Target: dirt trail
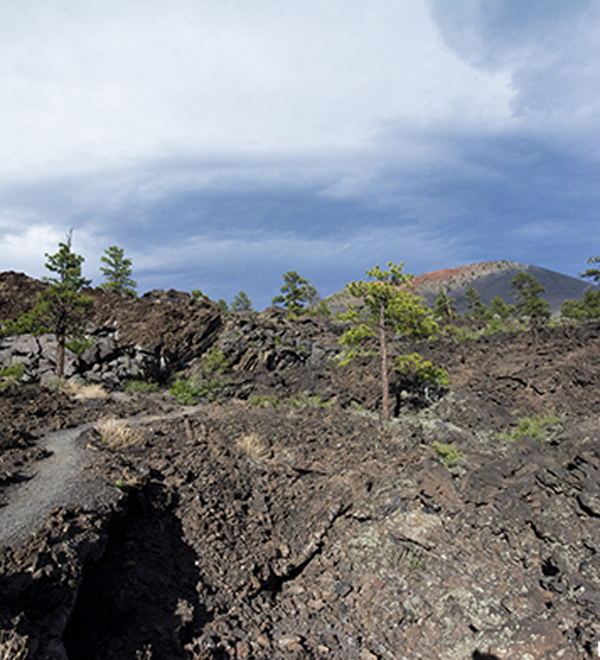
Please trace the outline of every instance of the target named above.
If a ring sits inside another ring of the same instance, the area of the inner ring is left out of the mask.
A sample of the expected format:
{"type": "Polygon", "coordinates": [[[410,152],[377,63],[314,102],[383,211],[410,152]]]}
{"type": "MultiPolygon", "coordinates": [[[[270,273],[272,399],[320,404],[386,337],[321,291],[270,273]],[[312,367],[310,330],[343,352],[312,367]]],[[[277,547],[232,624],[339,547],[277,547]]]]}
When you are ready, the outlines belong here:
{"type": "Polygon", "coordinates": [[[92,423],[74,428],[55,432],[48,435],[40,442],[40,447],[51,455],[35,463],[31,470],[26,474],[27,480],[13,486],[6,491],[7,504],[0,509],[0,546],[4,545],[14,547],[23,542],[33,531],[40,526],[53,508],[78,504],[87,509],[94,507],[114,497],[113,489],[109,488],[97,478],[86,472],[86,467],[90,465],[93,459],[93,452],[84,446],[80,438],[83,431],[90,428],[92,423]]]}
{"type": "MultiPolygon", "coordinates": [[[[88,469],[94,462],[94,450],[89,447],[81,437],[84,432],[93,427],[93,423],[87,423],[74,428],[52,432],[39,441],[38,445],[47,455],[24,473],[25,480],[13,485],[5,491],[6,503],[0,509],[0,546],[17,547],[32,533],[40,528],[52,509],[76,504],[86,510],[91,510],[104,503],[114,502],[118,496],[114,489],[88,469]]],[[[196,413],[203,406],[195,406],[165,414],[157,415],[140,415],[122,420],[132,426],[141,426],[152,422],[172,420],[196,413]]]]}

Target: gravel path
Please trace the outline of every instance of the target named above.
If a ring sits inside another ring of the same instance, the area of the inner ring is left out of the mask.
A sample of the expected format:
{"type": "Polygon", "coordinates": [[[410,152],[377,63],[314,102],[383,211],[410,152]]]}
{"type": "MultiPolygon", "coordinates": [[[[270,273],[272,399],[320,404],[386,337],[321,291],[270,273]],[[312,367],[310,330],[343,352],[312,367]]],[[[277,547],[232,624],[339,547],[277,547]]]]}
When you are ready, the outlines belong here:
{"type": "MultiPolygon", "coordinates": [[[[87,447],[80,437],[83,432],[92,427],[92,422],[77,427],[50,433],[38,442],[38,446],[51,454],[30,467],[24,474],[28,479],[5,490],[6,504],[0,507],[0,546],[17,547],[33,532],[41,527],[53,508],[79,505],[88,510],[118,497],[117,491],[87,469],[94,461],[95,452],[87,447]]],[[[133,425],[141,425],[158,421],[190,416],[202,409],[202,405],[188,407],[171,413],[156,415],[141,415],[123,420],[133,425]]]]}
{"type": "Polygon", "coordinates": [[[26,475],[29,479],[13,486],[6,491],[7,503],[0,510],[0,546],[4,545],[14,547],[20,544],[34,531],[41,526],[51,510],[56,507],[77,504],[89,509],[115,496],[114,490],[93,477],[90,472],[84,469],[93,461],[93,452],[85,447],[79,439],[83,431],[90,428],[93,424],[87,424],[74,428],[55,432],[45,436],[37,445],[51,453],[51,455],[35,463],[26,475]]]}

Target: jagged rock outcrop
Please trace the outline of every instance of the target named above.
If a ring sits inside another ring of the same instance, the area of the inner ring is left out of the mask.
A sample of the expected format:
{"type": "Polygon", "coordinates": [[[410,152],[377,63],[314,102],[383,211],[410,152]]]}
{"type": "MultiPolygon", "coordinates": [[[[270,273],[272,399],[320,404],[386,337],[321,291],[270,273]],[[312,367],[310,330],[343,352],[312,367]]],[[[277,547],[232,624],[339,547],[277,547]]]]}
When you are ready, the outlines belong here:
{"type": "MultiPolygon", "coordinates": [[[[448,338],[413,345],[399,339],[390,345],[391,354],[416,350],[450,372],[450,390],[426,407],[402,398],[396,418],[383,425],[378,417],[380,386],[377,358],[366,356],[343,368],[334,362],[343,326],[312,316],[293,321],[277,308],[261,314],[226,314],[176,292],[155,292],[138,300],[98,295],[98,316],[89,324],[95,346],[69,368],[119,389],[125,376],[136,373],[165,375],[176,369],[201,378],[207,354],[214,349],[224,358],[223,387],[215,401],[185,408],[163,390],[150,395],[115,392],[87,400],[29,382],[0,393],[0,504],[11,506],[11,494],[43,472],[45,430],[91,423],[76,440],[90,455],[90,464],[72,482],[101,483],[116,496],[97,507],[73,504],[55,509],[24,544],[0,550],[0,630],[26,640],[33,658],[102,658],[237,659],[330,658],[338,660],[453,660],[592,659],[600,636],[600,379],[600,324],[499,334],[463,344],[448,338]],[[523,417],[552,414],[553,427],[539,437],[509,435],[523,417]],[[111,437],[107,419],[124,432],[111,437]]],[[[38,365],[52,360],[51,345],[24,336],[2,344],[0,356],[15,355],[38,365]]]]}
{"type": "MultiPolygon", "coordinates": [[[[176,371],[184,369],[194,357],[203,353],[213,343],[222,323],[220,312],[215,304],[205,299],[196,301],[188,294],[172,291],[147,293],[139,299],[93,289],[85,292],[94,298],[94,315],[86,325],[85,334],[91,345],[79,357],[70,351],[66,353],[65,376],[70,377],[76,376],[88,382],[100,383],[109,389],[119,388],[130,378],[140,378],[165,381],[176,371]]],[[[53,335],[22,336],[0,338],[0,369],[18,361],[25,366],[26,380],[46,382],[54,373],[56,361],[56,345],[53,335]]]]}

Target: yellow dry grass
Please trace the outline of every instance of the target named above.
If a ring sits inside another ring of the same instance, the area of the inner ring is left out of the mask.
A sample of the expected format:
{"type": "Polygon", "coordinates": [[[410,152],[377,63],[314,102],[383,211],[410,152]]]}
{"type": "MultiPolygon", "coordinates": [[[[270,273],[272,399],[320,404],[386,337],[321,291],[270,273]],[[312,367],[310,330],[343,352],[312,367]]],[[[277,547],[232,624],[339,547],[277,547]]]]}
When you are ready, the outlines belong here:
{"type": "Polygon", "coordinates": [[[254,461],[258,463],[262,463],[271,458],[272,454],[272,450],[269,443],[261,438],[257,433],[251,433],[240,436],[236,441],[236,445],[240,451],[241,451],[254,461]]]}
{"type": "Polygon", "coordinates": [[[142,444],[144,441],[145,437],[143,432],[133,428],[124,420],[113,418],[99,420],[94,426],[101,436],[104,442],[106,442],[110,449],[115,450],[142,444]]]}
{"type": "Polygon", "coordinates": [[[24,660],[28,657],[27,640],[29,638],[19,635],[15,630],[0,630],[0,660],[24,660]]]}
{"type": "Polygon", "coordinates": [[[91,384],[85,385],[70,381],[64,385],[64,390],[68,393],[72,395],[77,399],[82,400],[106,398],[108,394],[100,384],[91,384]]]}

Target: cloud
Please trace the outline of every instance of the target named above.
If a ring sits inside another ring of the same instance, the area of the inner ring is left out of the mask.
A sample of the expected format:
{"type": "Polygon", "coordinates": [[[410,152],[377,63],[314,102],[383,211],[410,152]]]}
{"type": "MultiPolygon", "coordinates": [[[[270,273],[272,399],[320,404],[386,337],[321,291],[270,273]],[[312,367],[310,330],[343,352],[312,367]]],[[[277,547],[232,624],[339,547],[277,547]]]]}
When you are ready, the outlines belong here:
{"type": "Polygon", "coordinates": [[[0,136],[5,156],[0,169],[6,176],[36,176],[45,172],[90,171],[170,155],[196,155],[325,154],[333,150],[368,146],[384,121],[401,117],[425,123],[453,115],[459,121],[468,107],[470,116],[498,117],[505,115],[510,94],[505,77],[493,73],[481,75],[441,47],[423,4],[385,2],[374,5],[334,0],[325,6],[315,0],[284,4],[270,0],[250,3],[173,0],[113,3],[66,0],[62,3],[33,0],[26,15],[18,5],[5,6],[0,33],[2,116],[0,136]]]}
{"type": "Polygon", "coordinates": [[[511,0],[458,0],[451,2],[440,0],[429,0],[431,14],[447,46],[471,66],[482,71],[506,72],[510,74],[511,85],[515,92],[511,107],[516,116],[539,122],[541,118],[550,123],[567,122],[573,129],[578,122],[598,122],[600,106],[600,80],[595,63],[600,55],[600,6],[590,0],[574,0],[570,3],[559,0],[531,0],[527,2],[515,2],[511,0]]]}
{"type": "MultiPolygon", "coordinates": [[[[19,272],[25,272],[30,275],[39,278],[50,273],[44,272],[44,253],[55,253],[58,243],[65,239],[65,235],[51,225],[38,225],[34,224],[26,227],[21,231],[14,231],[0,232],[0,245],[2,246],[3,262],[4,271],[13,270],[19,272]]],[[[0,218],[0,226],[4,224],[0,218]]]]}
{"type": "MultiPolygon", "coordinates": [[[[412,273],[494,259],[510,259],[578,273],[587,256],[589,236],[598,236],[596,216],[588,211],[600,202],[594,183],[600,172],[594,160],[574,159],[570,151],[526,132],[503,134],[422,128],[410,137],[415,146],[411,159],[397,158],[407,145],[403,123],[397,128],[389,124],[389,134],[379,136],[385,148],[346,153],[346,158],[282,157],[199,159],[160,159],[143,167],[61,177],[39,184],[28,183],[0,189],[0,207],[11,211],[4,224],[45,217],[56,230],[54,240],[61,240],[70,227],[75,227],[75,248],[86,256],[86,275],[99,283],[98,269],[101,252],[109,245],[121,245],[134,262],[134,275],[141,291],[156,288],[202,289],[211,296],[229,299],[243,288],[258,306],[265,306],[277,291],[282,272],[294,269],[310,279],[326,296],[377,263],[404,260],[412,273]]],[[[24,237],[19,244],[37,250],[38,267],[31,274],[39,275],[43,252],[55,249],[24,237]]]]}
{"type": "Polygon", "coordinates": [[[453,0],[416,3],[306,0],[302,2],[182,0],[111,0],[30,0],[27,9],[7,2],[0,25],[0,143],[0,245],[9,267],[43,276],[43,252],[52,252],[73,226],[75,250],[85,255],[86,276],[97,277],[100,256],[105,247],[119,244],[132,259],[140,288],[200,288],[213,297],[231,298],[243,288],[259,307],[277,293],[283,271],[297,269],[326,295],[379,262],[406,260],[410,273],[489,259],[516,259],[575,273],[581,270],[596,232],[598,157],[596,148],[598,83],[596,72],[600,10],[591,2],[453,0]]]}
{"type": "Polygon", "coordinates": [[[324,297],[344,287],[346,282],[364,276],[364,271],[377,263],[407,259],[406,269],[420,271],[422,265],[433,258],[447,264],[461,252],[452,240],[442,239],[419,227],[384,227],[374,228],[353,228],[342,238],[332,237],[310,238],[292,233],[238,232],[233,235],[197,235],[186,242],[185,246],[175,245],[156,246],[144,254],[134,255],[137,281],[149,280],[154,274],[154,264],[161,263],[161,289],[171,282],[185,283],[184,289],[199,288],[214,298],[232,299],[239,290],[245,290],[260,309],[268,306],[282,284],[282,274],[289,270],[296,270],[311,281],[324,297]]]}

